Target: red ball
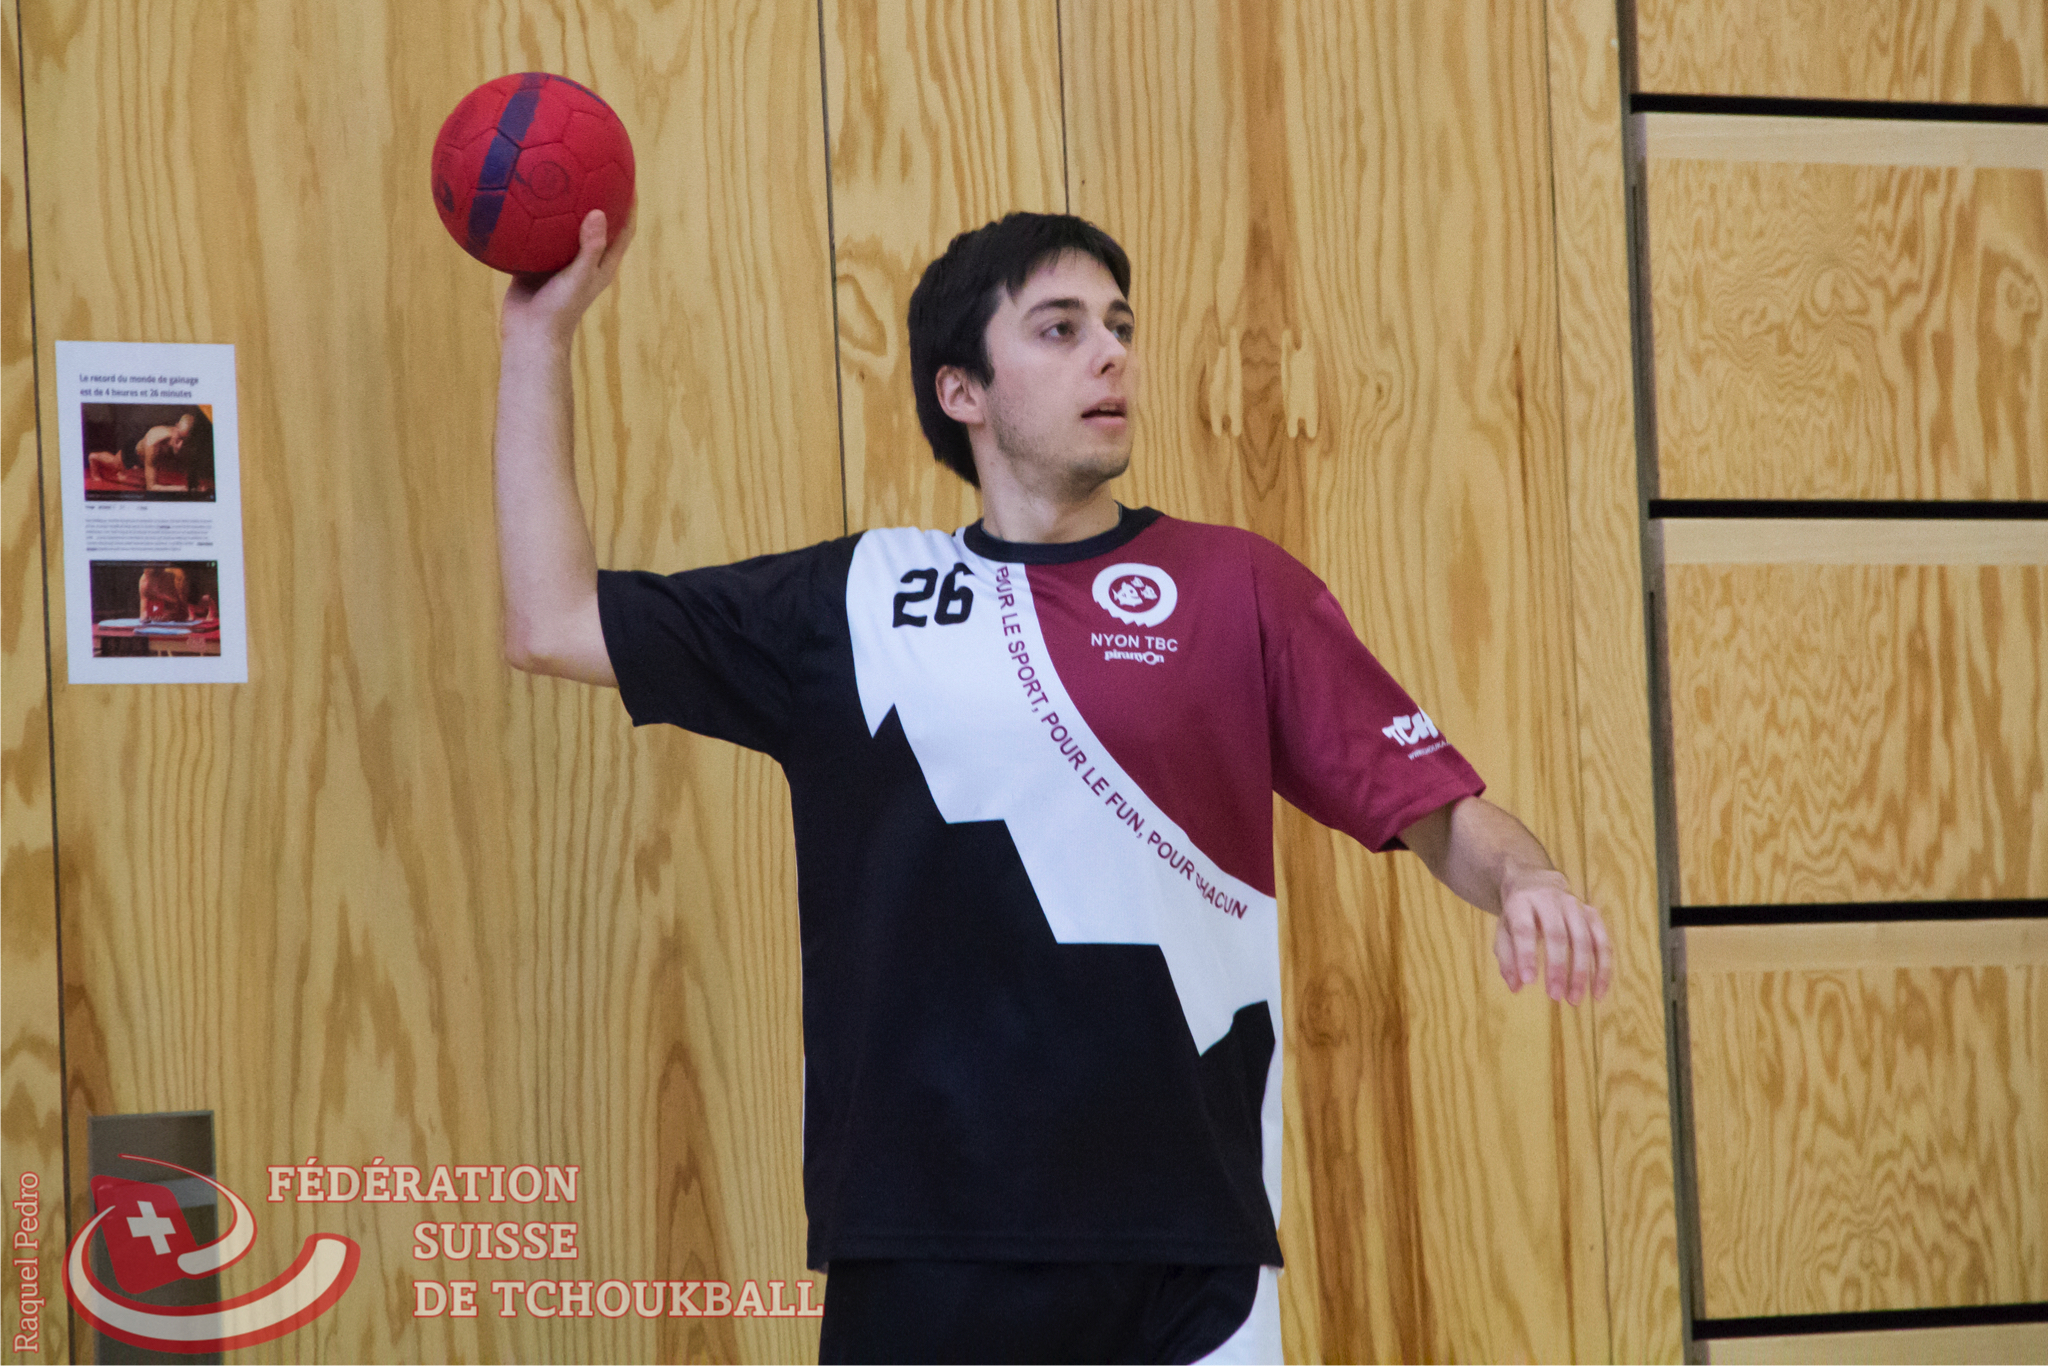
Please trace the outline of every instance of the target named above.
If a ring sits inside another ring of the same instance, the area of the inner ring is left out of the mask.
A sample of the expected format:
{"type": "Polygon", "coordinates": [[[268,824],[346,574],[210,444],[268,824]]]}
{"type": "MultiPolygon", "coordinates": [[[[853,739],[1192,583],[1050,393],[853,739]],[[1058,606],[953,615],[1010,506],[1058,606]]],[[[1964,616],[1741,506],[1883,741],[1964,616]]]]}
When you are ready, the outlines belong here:
{"type": "Polygon", "coordinates": [[[577,254],[580,224],[591,209],[603,209],[612,238],[624,227],[634,200],[634,157],[626,129],[611,108],[590,90],[561,76],[542,73],[505,75],[477,87],[456,106],[439,131],[432,158],[432,190],[443,225],[466,251],[493,268],[512,273],[547,273],[564,268],[577,254]]]}

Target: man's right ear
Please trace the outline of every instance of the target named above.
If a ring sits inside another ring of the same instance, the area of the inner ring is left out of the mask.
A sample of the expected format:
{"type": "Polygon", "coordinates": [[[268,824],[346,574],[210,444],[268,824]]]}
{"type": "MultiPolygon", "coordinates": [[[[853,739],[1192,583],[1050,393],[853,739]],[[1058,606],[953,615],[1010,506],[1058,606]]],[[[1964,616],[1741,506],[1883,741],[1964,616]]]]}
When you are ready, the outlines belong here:
{"type": "Polygon", "coordinates": [[[965,426],[978,426],[986,421],[985,406],[986,388],[958,366],[944,366],[937,371],[933,381],[942,411],[949,417],[965,426]]]}

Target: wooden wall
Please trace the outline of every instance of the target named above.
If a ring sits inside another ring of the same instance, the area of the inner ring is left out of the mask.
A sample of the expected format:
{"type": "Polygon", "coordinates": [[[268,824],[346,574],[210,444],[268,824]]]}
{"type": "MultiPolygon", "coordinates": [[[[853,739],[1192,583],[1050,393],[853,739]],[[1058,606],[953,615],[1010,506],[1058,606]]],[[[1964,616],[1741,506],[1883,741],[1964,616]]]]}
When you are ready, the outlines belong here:
{"type": "Polygon", "coordinates": [[[1548,9],[1552,193],[1557,223],[1556,250],[1575,662],[1573,686],[1586,892],[1603,911],[1616,944],[1618,969],[1609,999],[1594,1011],[1612,1358],[1621,1362],[1678,1360],[1684,1336],[1660,879],[1658,864],[1645,568],[1646,551],[1637,445],[1638,422],[1623,131],[1620,8],[1600,0],[1553,0],[1548,9]]]}
{"type": "MultiPolygon", "coordinates": [[[[509,69],[571,72],[612,97],[637,138],[642,232],[624,280],[585,324],[577,363],[585,493],[607,563],[686,566],[817,540],[843,529],[831,388],[791,377],[831,372],[831,279],[814,8],[803,4],[599,8],[573,18],[550,6],[76,4],[23,9],[39,349],[73,336],[237,344],[252,648],[246,687],[68,687],[58,633],[54,702],[74,1216],[82,1215],[85,1115],[198,1107],[216,1112],[221,1178],[252,1195],[272,1162],[577,1163],[581,1277],[802,1275],[794,880],[783,782],[765,760],[677,733],[632,735],[613,695],[514,674],[500,659],[489,477],[497,280],[461,256],[426,209],[427,149],[445,111],[476,82],[509,69]]],[[[412,1320],[410,1280],[495,1270],[411,1259],[412,1206],[285,1204],[265,1207],[265,1247],[226,1277],[230,1293],[258,1284],[316,1227],[351,1234],[365,1249],[358,1287],[313,1326],[256,1354],[372,1359],[793,1359],[810,1354],[814,1320],[412,1320]]],[[[62,552],[53,492],[49,563],[62,552]]]]}
{"type": "Polygon", "coordinates": [[[1709,5],[1690,0],[1636,0],[1639,88],[1646,91],[1816,99],[1886,100],[1957,104],[2048,104],[2048,12],[2032,0],[1727,0],[1709,5]]]}
{"type": "MultiPolygon", "coordinates": [[[[425,205],[426,147],[460,93],[503,70],[557,69],[603,91],[632,128],[641,169],[638,238],[621,283],[584,325],[577,364],[582,483],[604,563],[671,569],[806,543],[861,526],[970,520],[972,496],[929,459],[909,398],[902,315],[918,270],[953,235],[1010,208],[1069,208],[1102,222],[1131,249],[1151,380],[1127,501],[1263,531],[1326,576],[1363,634],[1608,914],[1622,962],[1611,1001],[1575,1011],[1499,987],[1487,923],[1402,858],[1376,858],[1283,811],[1289,1049],[1285,1333],[1292,1359],[1677,1359],[1680,1335],[1630,383],[1617,24],[1605,0],[1485,7],[1303,0],[1142,6],[988,0],[790,0],[665,6],[51,3],[21,9],[27,217],[8,207],[8,1045],[42,1048],[56,1011],[14,1001],[16,967],[54,993],[60,925],[74,1218],[88,1114],[200,1107],[217,1114],[221,1178],[248,1194],[273,1162],[580,1162],[581,1276],[803,1276],[794,882],[783,784],[765,760],[675,732],[632,733],[612,696],[512,673],[499,660],[488,476],[496,282],[449,243],[425,205]],[[70,687],[58,634],[53,684],[39,691],[41,609],[23,588],[62,558],[48,359],[56,338],[235,342],[240,373],[252,678],[244,687],[70,687]],[[48,545],[35,544],[27,338],[14,337],[19,255],[31,241],[48,545]],[[54,734],[54,783],[35,787],[36,726],[54,734]],[[167,816],[192,833],[173,859],[151,850],[167,816]],[[48,927],[47,946],[16,955],[16,922],[48,927]]],[[[317,1227],[363,1242],[362,1278],[336,1311],[259,1357],[784,1360],[814,1355],[814,1320],[412,1320],[410,1280],[492,1270],[411,1260],[409,1207],[268,1205],[264,1245],[280,1255],[317,1227]]],[[[9,1051],[8,1171],[57,1152],[53,1097],[9,1051]]]]}
{"type": "MultiPolygon", "coordinates": [[[[20,99],[21,68],[14,5],[0,12],[0,81],[0,181],[0,349],[0,537],[0,751],[0,1034],[0,1186],[9,1202],[21,1198],[25,1178],[34,1177],[40,1228],[31,1231],[36,1282],[48,1303],[38,1315],[37,1351],[12,1354],[23,1360],[69,1360],[70,1328],[57,1278],[64,1248],[65,1183],[54,831],[52,821],[49,690],[43,601],[45,569],[42,535],[28,224],[20,99]]],[[[0,1290],[6,1302],[4,1339],[10,1348],[21,1329],[22,1268],[11,1258],[31,1256],[28,1249],[13,1250],[0,1290]]],[[[10,1232],[23,1227],[16,1217],[6,1222],[10,1232]]]]}
{"type": "Polygon", "coordinates": [[[1692,1312],[1714,1360],[1936,1359],[1977,1349],[2048,1359],[2048,1323],[1983,1323],[1931,1337],[1884,1336],[1872,1312],[2040,1307],[2048,1223],[2048,1036],[2040,1032],[2048,873],[2048,409],[2048,127],[1970,105],[2048,106],[2048,12],[2033,4],[1843,0],[1702,7],[1643,0],[1637,11],[1640,88],[1707,98],[1643,119],[1645,265],[1658,489],[1670,518],[1660,524],[1675,847],[1669,850],[1683,977],[1698,1256],[1692,1312]],[[1712,97],[1918,102],[1914,110],[1731,106],[1712,97]],[[1720,1325],[1792,1315],[1815,1316],[1773,1338],[1720,1338],[1720,1325]]]}
{"type": "Polygon", "coordinates": [[[1707,906],[1888,901],[1950,901],[2048,897],[2048,567],[1879,564],[1673,565],[1668,574],[1681,900],[1707,906]]]}
{"type": "Polygon", "coordinates": [[[2048,921],[2028,919],[1929,925],[1925,922],[1731,927],[1688,930],[1692,1056],[1706,1304],[1714,1316],[1737,1317],[2048,1301],[2048,1147],[2040,1137],[2048,1125],[2048,921]]]}

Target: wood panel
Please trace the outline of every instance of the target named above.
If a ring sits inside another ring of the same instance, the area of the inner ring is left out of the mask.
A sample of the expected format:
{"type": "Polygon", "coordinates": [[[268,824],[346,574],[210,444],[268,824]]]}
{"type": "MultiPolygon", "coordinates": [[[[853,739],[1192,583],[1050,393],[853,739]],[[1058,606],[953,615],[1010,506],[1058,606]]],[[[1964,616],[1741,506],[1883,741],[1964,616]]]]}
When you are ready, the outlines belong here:
{"type": "MultiPolygon", "coordinates": [[[[1541,14],[1325,1],[1276,5],[1219,2],[1178,6],[1071,6],[1062,13],[1073,210],[1103,224],[1129,248],[1149,380],[1127,500],[1261,530],[1327,578],[1365,638],[1574,872],[1581,876],[1560,390],[1541,14]]],[[[1280,836],[1286,948],[1289,1159],[1282,1221],[1284,1326],[1290,1358],[1306,1360],[1585,1358],[1609,1355],[1590,1017],[1502,991],[1487,955],[1491,924],[1443,894],[1412,859],[1380,859],[1286,811],[1280,836]]]]}
{"type": "Polygon", "coordinates": [[[1552,189],[1555,204],[1565,453],[1568,473],[1579,792],[1585,893],[1607,922],[1617,961],[1609,1000],[1595,1007],[1605,1261],[1612,1360],[1679,1362],[1684,1354],[1656,836],[1644,603],[1644,540],[1639,501],[1619,40],[1616,6],[1605,0],[1552,0],[1547,6],[1552,189]]]}
{"type": "Polygon", "coordinates": [[[1665,564],[1831,564],[2048,565],[2048,520],[1853,518],[1771,518],[1668,518],[1658,522],[1665,564]]]}
{"type": "Polygon", "coordinates": [[[1705,1359],[1717,1366],[1874,1366],[1884,1363],[1969,1366],[1973,1362],[2048,1363],[2048,1327],[2035,1323],[1975,1327],[1875,1331],[1719,1340],[1706,1344],[1705,1359]]]}
{"type": "Polygon", "coordinates": [[[1709,975],[1794,969],[1842,971],[1951,967],[1960,961],[1995,963],[2048,961],[2048,919],[1992,918],[1955,921],[1816,922],[1773,925],[1727,925],[1686,928],[1683,932],[1687,971],[1709,975]]]}
{"type": "Polygon", "coordinates": [[[489,476],[498,279],[462,256],[429,210],[425,168],[434,131],[464,90],[504,70],[553,69],[588,82],[614,102],[637,141],[640,233],[620,283],[584,324],[577,364],[583,480],[603,563],[675,568],[813,541],[841,530],[831,375],[831,306],[816,9],[802,0],[626,7],[207,3],[37,4],[23,15],[39,337],[233,342],[238,350],[252,680],[242,687],[57,687],[54,701],[74,1170],[87,1113],[212,1108],[223,1178],[253,1199],[270,1163],[578,1163],[581,1255],[573,1265],[414,1262],[411,1205],[267,1205],[259,1247],[225,1279],[233,1294],[276,1272],[315,1228],[354,1235],[365,1249],[359,1281],[331,1315],[254,1355],[348,1359],[801,1359],[815,1353],[815,1320],[412,1320],[410,1281],[419,1276],[800,1277],[798,959],[785,787],[766,761],[673,733],[633,735],[613,694],[514,675],[500,660],[489,476]]]}
{"type": "Polygon", "coordinates": [[[976,490],[936,462],[917,422],[910,377],[906,321],[909,297],[925,267],[955,236],[1011,211],[1059,212],[1066,208],[1057,0],[828,0],[823,7],[830,137],[839,370],[847,528],[899,525],[957,527],[980,516],[976,490]]]}
{"type": "Polygon", "coordinates": [[[1649,236],[1661,494],[1668,497],[2043,499],[2048,487],[2048,173],[2018,169],[1801,165],[1658,159],[1649,165],[1649,236]]]}
{"type": "Polygon", "coordinates": [[[1794,929],[1779,966],[1688,970],[1692,1077],[1707,1315],[1721,1317],[2025,1302],[2048,1299],[2048,1113],[2048,941],[2036,937],[2030,957],[2009,956],[2013,935],[1960,923],[1946,926],[1947,966],[1857,963],[1806,965],[1794,929]]]}
{"type": "Polygon", "coordinates": [[[1906,119],[1843,118],[1822,116],[1659,112],[1640,116],[1646,155],[1651,161],[1660,159],[1891,166],[1928,166],[2048,170],[2048,138],[2038,124],[1906,119]]]}
{"type": "MultiPolygon", "coordinates": [[[[24,1179],[33,1177],[39,1206],[32,1250],[12,1251],[4,1280],[4,1339],[11,1347],[23,1330],[21,1268],[12,1258],[32,1255],[42,1300],[35,1350],[11,1352],[13,1360],[54,1362],[70,1360],[70,1320],[59,1277],[66,1237],[55,854],[51,791],[49,691],[43,603],[44,563],[39,484],[41,473],[35,418],[35,358],[16,4],[9,4],[0,18],[0,219],[0,519],[0,723],[0,986],[0,1072],[6,1077],[0,1103],[0,1186],[9,1202],[21,1198],[24,1179]]],[[[22,1226],[17,1211],[10,1211],[9,1233],[22,1226]]]]}
{"type": "Polygon", "coordinates": [[[1693,905],[2048,896],[2048,567],[1682,565],[1667,570],[1676,795],[1680,828],[1681,900],[1693,905]]]}
{"type": "Polygon", "coordinates": [[[1647,91],[1810,98],[2048,105],[2048,12],[2032,0],[1732,0],[1710,5],[1680,0],[1638,0],[1636,7],[1638,86],[1647,91]]]}

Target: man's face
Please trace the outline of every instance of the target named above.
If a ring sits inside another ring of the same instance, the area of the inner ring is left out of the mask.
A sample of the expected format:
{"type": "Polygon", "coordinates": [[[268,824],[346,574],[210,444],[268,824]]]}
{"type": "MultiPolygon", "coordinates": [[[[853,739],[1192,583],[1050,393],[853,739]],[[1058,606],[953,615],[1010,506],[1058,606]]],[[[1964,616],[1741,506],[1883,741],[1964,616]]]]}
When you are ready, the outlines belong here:
{"type": "Polygon", "coordinates": [[[1135,350],[1135,315],[1107,269],[1090,255],[1069,252],[1041,266],[1015,295],[1003,297],[985,332],[993,379],[983,393],[983,412],[998,454],[1025,487],[1069,497],[1084,496],[1125,471],[1130,459],[1138,368],[1135,350]]]}

